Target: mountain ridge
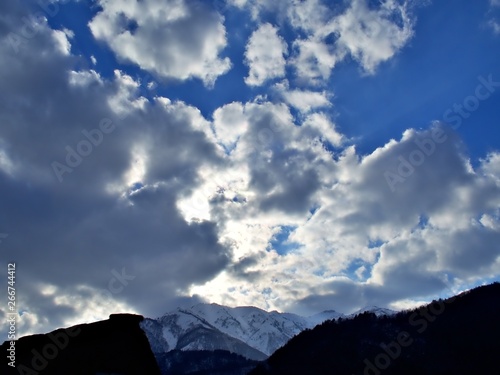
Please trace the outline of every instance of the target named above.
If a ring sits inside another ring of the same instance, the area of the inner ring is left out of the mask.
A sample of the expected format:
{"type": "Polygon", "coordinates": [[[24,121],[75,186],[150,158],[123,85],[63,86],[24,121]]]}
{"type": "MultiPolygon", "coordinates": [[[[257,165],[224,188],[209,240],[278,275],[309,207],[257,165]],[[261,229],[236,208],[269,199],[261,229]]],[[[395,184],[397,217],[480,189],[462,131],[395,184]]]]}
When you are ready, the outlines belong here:
{"type": "Polygon", "coordinates": [[[290,375],[310,373],[321,375],[329,375],[333,372],[338,375],[461,375],[498,373],[498,342],[500,333],[500,282],[475,288],[444,300],[440,299],[413,309],[405,310],[391,316],[378,316],[372,312],[364,312],[351,319],[328,321],[310,330],[300,333],[253,370],[249,375],[290,375]]]}
{"type": "MultiPolygon", "coordinates": [[[[500,335],[500,283],[496,283],[466,291],[445,300],[436,300],[416,308],[398,312],[374,306],[368,306],[348,315],[329,310],[306,317],[290,313],[270,312],[247,306],[234,308],[215,304],[198,304],[188,308],[177,308],[154,320],[133,314],[111,314],[109,320],[75,326],[43,334],[22,337],[17,341],[18,361],[29,370],[20,373],[31,374],[27,365],[40,370],[39,374],[55,375],[72,373],[76,375],[160,373],[166,375],[181,374],[218,375],[331,374],[333,369],[337,375],[398,375],[402,373],[409,375],[463,375],[473,373],[487,373],[497,361],[497,339],[500,335]],[[269,356],[248,344],[265,344],[269,348],[280,344],[278,337],[288,341],[269,356]],[[53,355],[50,348],[55,345],[60,349],[54,360],[40,357],[53,355]],[[303,330],[288,340],[289,334],[303,328],[303,330]],[[316,321],[324,319],[323,323],[309,329],[316,321]],[[151,342],[151,337],[159,344],[155,349],[151,342]],[[144,372],[145,362],[150,369],[144,372]]],[[[14,374],[18,370],[9,367],[5,373],[14,374]]],[[[7,350],[9,342],[5,341],[1,348],[7,350]]]]}
{"type": "Polygon", "coordinates": [[[266,358],[296,335],[307,329],[311,329],[327,320],[342,318],[352,318],[360,312],[371,308],[376,310],[377,315],[391,314],[396,313],[392,310],[375,307],[365,308],[347,316],[334,310],[328,310],[305,317],[292,313],[284,313],[274,310],[269,312],[254,306],[244,306],[232,307],[211,303],[199,303],[190,307],[176,308],[155,319],[147,318],[141,323],[141,327],[145,332],[150,342],[153,352],[158,354],[172,350],[191,350],[194,346],[198,350],[226,350],[246,357],[253,360],[261,360],[266,358]],[[203,333],[204,337],[201,341],[191,332],[197,330],[203,333]],[[187,342],[186,337],[192,338],[193,342],[187,342]],[[199,330],[200,326],[206,329],[199,330]]]}
{"type": "Polygon", "coordinates": [[[183,345],[179,340],[191,331],[200,327],[220,332],[226,337],[225,342],[235,339],[244,343],[247,347],[240,347],[243,351],[232,350],[223,343],[218,347],[215,342],[206,341],[206,345],[211,349],[217,349],[228,350],[255,360],[261,360],[266,358],[278,348],[285,344],[288,340],[303,330],[312,328],[319,322],[329,319],[335,319],[344,315],[332,310],[328,311],[320,318],[303,317],[292,313],[282,313],[275,311],[268,312],[253,306],[247,306],[229,307],[213,303],[209,304],[200,303],[187,308],[178,308],[168,312],[155,319],[147,318],[141,323],[141,327],[145,331],[154,353],[158,353],[170,350],[188,350],[189,345],[183,345]],[[254,352],[249,357],[250,347],[263,355],[258,355],[254,352]]]}

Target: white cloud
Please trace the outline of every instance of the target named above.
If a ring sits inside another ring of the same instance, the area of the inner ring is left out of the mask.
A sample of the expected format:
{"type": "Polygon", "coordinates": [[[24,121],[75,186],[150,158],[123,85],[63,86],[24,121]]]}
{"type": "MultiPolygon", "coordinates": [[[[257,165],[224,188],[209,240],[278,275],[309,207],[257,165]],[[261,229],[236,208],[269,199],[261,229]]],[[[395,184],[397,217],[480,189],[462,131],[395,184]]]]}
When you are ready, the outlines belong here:
{"type": "Polygon", "coordinates": [[[309,131],[309,128],[319,138],[329,142],[333,145],[338,147],[342,145],[345,137],[341,133],[337,132],[334,125],[326,115],[322,113],[314,113],[306,117],[302,125],[303,132],[305,133],[309,131]]]}
{"type": "Polygon", "coordinates": [[[294,46],[298,52],[292,60],[294,66],[299,80],[315,85],[324,83],[330,76],[332,70],[338,62],[344,58],[346,52],[340,51],[336,51],[328,45],[319,37],[312,36],[307,39],[299,39],[294,42],[294,46]]]}
{"type": "Polygon", "coordinates": [[[271,79],[280,78],[285,75],[285,69],[286,61],[284,56],[287,54],[287,45],[283,38],[279,36],[277,28],[266,22],[253,32],[249,39],[246,49],[245,56],[246,62],[250,68],[249,75],[245,78],[245,82],[249,85],[254,86],[260,86],[266,81],[271,79]]]}
{"type": "Polygon", "coordinates": [[[500,23],[494,19],[490,19],[487,24],[489,24],[488,25],[496,35],[500,34],[500,23]]]}
{"type": "Polygon", "coordinates": [[[70,85],[74,86],[87,87],[93,84],[103,85],[103,81],[100,76],[96,71],[92,70],[86,71],[70,71],[69,74],[68,81],[70,85]]]}
{"type": "Polygon", "coordinates": [[[376,5],[368,4],[367,0],[354,0],[344,9],[340,6],[331,6],[320,0],[296,0],[288,1],[282,0],[270,2],[262,0],[237,1],[237,7],[248,9],[256,22],[263,22],[269,14],[274,14],[281,24],[287,22],[300,35],[292,43],[293,51],[289,63],[295,68],[297,79],[301,84],[321,85],[329,78],[336,65],[350,55],[359,62],[365,72],[373,74],[380,63],[387,61],[406,45],[413,35],[414,22],[410,10],[413,4],[408,1],[382,0],[376,5]]]}
{"type": "Polygon", "coordinates": [[[185,80],[193,77],[202,79],[207,86],[213,85],[218,76],[226,73],[232,66],[228,58],[220,58],[219,54],[226,46],[226,32],[220,16],[201,1],[186,2],[182,0],[149,0],[141,1],[111,0],[98,3],[103,9],[88,23],[94,37],[107,43],[120,59],[131,62],[161,77],[185,80]]]}
{"type": "Polygon", "coordinates": [[[327,22],[332,17],[332,11],[326,6],[322,0],[294,0],[290,2],[287,2],[289,6],[287,15],[290,22],[293,27],[307,32],[311,34],[315,34],[319,28],[327,22]]]}
{"type": "Polygon", "coordinates": [[[393,0],[386,0],[381,3],[379,8],[374,10],[370,9],[365,0],[354,0],[346,12],[333,20],[330,25],[332,32],[338,35],[337,46],[341,49],[345,48],[352,56],[360,62],[364,70],[372,74],[379,64],[389,59],[406,44],[413,34],[413,24],[407,13],[406,5],[401,5],[393,0]]]}
{"type": "Polygon", "coordinates": [[[72,32],[71,32],[67,30],[63,31],[59,30],[54,30],[53,33],[53,37],[55,40],[60,52],[63,54],[68,55],[70,54],[71,46],[70,42],[69,42],[68,38],[70,38],[73,36],[72,32]]]}
{"type": "Polygon", "coordinates": [[[317,109],[331,106],[328,93],[326,91],[318,92],[306,90],[294,89],[290,90],[287,82],[274,85],[280,95],[286,103],[303,113],[307,113],[317,109]]]}
{"type": "MultiPolygon", "coordinates": [[[[492,152],[474,166],[468,161],[457,135],[450,131],[423,162],[391,189],[384,175],[386,171],[397,172],[402,159],[419,150],[418,142],[433,136],[433,130],[406,130],[400,140],[392,140],[365,156],[355,149],[328,114],[330,93],[281,83],[267,96],[220,105],[209,121],[198,108],[163,96],[146,98],[138,79],[118,69],[112,77],[82,67],[69,48],[68,33],[56,32],[42,24],[35,43],[23,43],[15,55],[5,34],[0,41],[0,74],[0,113],[5,125],[0,127],[0,183],[2,190],[0,228],[10,235],[3,245],[21,250],[15,254],[25,276],[18,281],[26,311],[22,328],[33,331],[99,318],[110,309],[125,309],[153,316],[175,306],[192,291],[214,302],[310,313],[329,308],[349,310],[369,304],[404,306],[481,279],[500,275],[500,153],[492,152]],[[109,117],[117,127],[59,183],[51,167],[53,160],[65,161],[68,147],[77,148],[85,133],[109,117]],[[112,269],[123,269],[135,277],[119,295],[101,304],[94,294],[108,285],[112,269]],[[279,232],[289,231],[287,250],[273,241],[279,232]],[[301,112],[295,119],[291,106],[301,112]]],[[[221,19],[198,2],[147,0],[148,10],[144,12],[141,3],[109,0],[91,23],[93,32],[111,45],[117,54],[165,77],[183,79],[198,77],[208,84],[227,68],[218,54],[226,43],[221,19]]],[[[402,18],[404,7],[388,0],[372,8],[358,0],[336,14],[310,14],[315,1],[271,2],[256,1],[266,11],[278,9],[304,37],[294,42],[296,74],[308,83],[327,79],[337,63],[351,53],[368,72],[394,54],[408,41],[412,26],[402,18]]],[[[249,42],[250,82],[259,83],[284,75],[286,46],[275,27],[264,23],[253,35],[255,44],[249,42]],[[261,57],[274,63],[264,67],[261,57]]],[[[13,20],[5,29],[17,31],[13,20]]]]}
{"type": "Polygon", "coordinates": [[[317,6],[316,1],[310,1],[295,3],[289,9],[289,18],[292,25],[306,32],[306,37],[298,39],[294,42],[296,53],[293,59],[298,78],[313,84],[318,84],[330,77],[332,69],[349,54],[358,61],[367,73],[374,73],[379,64],[392,58],[413,36],[413,21],[409,14],[407,3],[400,4],[392,0],[382,1],[378,7],[370,8],[365,0],[354,0],[342,14],[332,14],[331,10],[322,5],[313,18],[307,17],[317,6]]]}
{"type": "Polygon", "coordinates": [[[120,118],[123,118],[137,109],[143,109],[148,101],[143,97],[137,96],[137,91],[139,87],[139,83],[135,81],[132,77],[118,70],[114,71],[115,82],[117,89],[116,94],[109,97],[108,99],[108,103],[113,112],[120,118]]]}
{"type": "Polygon", "coordinates": [[[482,172],[489,177],[494,179],[496,178],[497,185],[500,185],[500,179],[497,178],[500,176],[500,154],[496,153],[489,153],[486,158],[482,161],[482,172]]]}
{"type": "Polygon", "coordinates": [[[242,134],[244,134],[248,125],[247,121],[244,115],[244,110],[242,104],[237,102],[234,102],[217,109],[213,115],[215,132],[218,141],[228,149],[234,146],[242,134]]]}
{"type": "MultiPolygon", "coordinates": [[[[299,129],[290,123],[287,133],[274,132],[273,144],[278,148],[282,141],[289,145],[280,154],[270,153],[239,167],[245,159],[236,159],[239,142],[234,153],[234,167],[250,174],[249,184],[220,199],[212,200],[212,212],[225,225],[223,234],[231,237],[237,249],[236,270],[224,273],[206,284],[190,289],[222,304],[255,304],[267,308],[309,313],[334,306],[344,306],[345,312],[370,304],[405,306],[431,295],[452,293],[482,277],[492,277],[500,274],[500,254],[497,244],[500,239],[500,193],[498,153],[490,154],[474,171],[460,150],[458,137],[449,132],[445,142],[437,145],[433,153],[392,193],[384,177],[384,171],[397,169],[400,155],[406,157],[418,147],[416,142],[432,137],[433,130],[406,132],[400,141],[392,141],[366,156],[357,155],[354,148],[349,147],[333,158],[319,148],[304,147],[315,137],[305,129],[318,127],[318,134],[328,134],[328,128],[333,132],[331,137],[341,144],[341,137],[322,114],[313,114],[305,119],[299,129]],[[287,171],[288,167],[303,173],[310,167],[320,177],[305,207],[317,209],[314,214],[292,210],[291,203],[299,199],[286,184],[293,177],[287,171]],[[293,226],[289,239],[297,244],[296,249],[286,255],[278,255],[269,244],[278,228],[284,225],[293,226]],[[286,191],[288,206],[273,205],[271,210],[266,210],[267,197],[272,197],[275,203],[286,191]],[[243,203],[234,203],[231,197],[239,193],[247,199],[243,203]],[[359,265],[352,273],[347,272],[355,263],[359,265]],[[271,294],[261,293],[266,288],[271,288],[271,294]],[[261,166],[266,168],[266,173],[262,173],[261,166]]],[[[267,110],[254,104],[247,104],[248,130],[258,128],[258,120],[263,116],[248,116],[267,110]]],[[[239,138],[244,143],[253,138],[247,133],[239,138]]],[[[261,144],[253,144],[262,154],[261,144]]]]}
{"type": "Polygon", "coordinates": [[[244,8],[242,7],[246,6],[248,0],[227,0],[227,3],[231,5],[235,6],[239,8],[244,8]]]}

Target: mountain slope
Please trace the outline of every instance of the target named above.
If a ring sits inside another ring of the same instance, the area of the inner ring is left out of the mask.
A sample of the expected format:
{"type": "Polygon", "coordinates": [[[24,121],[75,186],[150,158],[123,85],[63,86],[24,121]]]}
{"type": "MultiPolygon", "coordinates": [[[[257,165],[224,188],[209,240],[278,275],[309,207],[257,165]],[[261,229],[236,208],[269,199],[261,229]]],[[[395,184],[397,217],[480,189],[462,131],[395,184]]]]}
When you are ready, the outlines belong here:
{"type": "Polygon", "coordinates": [[[245,375],[256,366],[258,362],[250,360],[236,354],[225,351],[184,351],[174,350],[167,353],[160,354],[158,357],[159,366],[163,375],[179,375],[183,374],[208,375],[245,375]]]}
{"type": "Polygon", "coordinates": [[[331,375],[400,375],[456,375],[498,373],[498,361],[500,329],[500,284],[496,283],[491,285],[480,287],[444,301],[440,300],[414,310],[401,312],[394,315],[377,317],[374,313],[368,312],[361,314],[354,318],[326,322],[311,330],[303,332],[288,342],[283,348],[279,349],[267,360],[250,373],[251,375],[304,374],[331,375]]]}
{"type": "Polygon", "coordinates": [[[380,317],[385,315],[389,316],[394,315],[397,313],[396,311],[384,308],[382,308],[375,306],[367,306],[345,317],[349,318],[353,318],[358,315],[361,314],[368,312],[374,313],[377,317],[380,317]]]}
{"type": "Polygon", "coordinates": [[[152,350],[158,359],[158,354],[162,354],[173,350],[182,350],[186,351],[201,350],[225,350],[242,355],[249,359],[260,360],[267,358],[267,355],[252,347],[235,337],[226,334],[222,332],[202,318],[195,316],[188,311],[178,308],[175,312],[165,315],[157,320],[151,319],[146,319],[141,323],[141,327],[148,337],[152,350]]]}

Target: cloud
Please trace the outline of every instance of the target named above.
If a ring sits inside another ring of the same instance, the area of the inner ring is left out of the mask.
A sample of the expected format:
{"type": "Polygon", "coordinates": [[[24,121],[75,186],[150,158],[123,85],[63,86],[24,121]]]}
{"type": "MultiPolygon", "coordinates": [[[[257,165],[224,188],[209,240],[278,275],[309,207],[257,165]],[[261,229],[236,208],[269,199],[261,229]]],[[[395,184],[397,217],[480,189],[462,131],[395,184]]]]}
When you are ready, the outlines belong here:
{"type": "Polygon", "coordinates": [[[151,72],[160,77],[171,79],[186,80],[190,78],[199,78],[208,86],[212,86],[217,78],[227,72],[232,67],[228,57],[220,58],[219,55],[227,44],[225,28],[221,16],[203,2],[199,1],[170,0],[166,1],[152,0],[130,2],[123,0],[99,1],[102,10],[90,21],[89,26],[95,38],[106,43],[121,60],[136,64],[141,68],[151,72]]]}
{"type": "Polygon", "coordinates": [[[322,140],[328,142],[334,146],[339,147],[343,144],[345,140],[345,136],[340,133],[336,130],[335,126],[328,117],[328,116],[323,113],[313,113],[305,118],[304,122],[302,124],[303,134],[309,134],[310,137],[322,140]]]}
{"type": "Polygon", "coordinates": [[[297,76],[299,81],[314,85],[319,85],[329,78],[332,70],[338,62],[343,60],[346,52],[340,51],[334,51],[331,46],[324,42],[321,37],[311,36],[306,39],[299,39],[294,42],[294,46],[296,53],[291,61],[295,68],[297,76]]]}
{"type": "Polygon", "coordinates": [[[244,111],[242,104],[237,102],[233,102],[216,110],[213,115],[214,121],[215,134],[218,140],[224,147],[229,148],[235,145],[241,135],[245,132],[248,125],[245,117],[243,113],[244,111]]]}
{"type": "MultiPolygon", "coordinates": [[[[247,82],[251,87],[238,100],[207,105],[202,91],[203,111],[190,103],[154,93],[155,80],[142,83],[123,67],[108,74],[71,52],[75,37],[69,30],[54,30],[41,21],[35,37],[13,46],[10,32],[21,33],[23,12],[10,2],[0,4],[0,57],[1,98],[0,157],[0,230],[8,235],[0,251],[11,251],[19,265],[20,332],[27,334],[79,322],[105,318],[110,312],[127,310],[155,317],[178,305],[202,300],[234,305],[249,305],[308,314],[332,307],[347,312],[366,305],[404,306],[443,293],[451,294],[472,283],[500,275],[500,154],[495,150],[472,163],[458,134],[438,123],[422,130],[408,129],[399,137],[363,155],[341,129],[327,81],[336,65],[351,55],[370,74],[407,44],[414,32],[408,3],[391,1],[373,4],[358,0],[333,9],[318,1],[233,1],[234,5],[253,12],[248,21],[258,25],[245,45],[237,46],[250,67],[247,82]],[[54,171],[54,161],[66,166],[60,179],[54,171]],[[291,31],[289,54],[281,30],[291,31]],[[278,13],[274,27],[265,18],[278,13]],[[388,183],[387,171],[399,177],[388,183]]],[[[222,18],[199,1],[124,2],[106,1],[90,23],[93,34],[108,45],[121,58],[168,80],[198,78],[210,85],[230,67],[222,54],[227,40],[222,18]]]]}
{"type": "Polygon", "coordinates": [[[487,12],[486,14],[488,18],[485,24],[495,35],[499,35],[500,33],[500,24],[498,14],[498,9],[500,6],[500,1],[498,0],[490,0],[489,3],[490,3],[490,7],[487,12]]]}
{"type": "Polygon", "coordinates": [[[22,314],[19,330],[23,334],[45,331],[72,323],[106,318],[112,311],[132,311],[155,316],[185,300],[191,283],[201,283],[212,278],[227,266],[231,258],[231,247],[219,241],[217,225],[212,221],[186,222],[177,207],[177,201],[190,193],[197,183],[204,165],[216,166],[222,162],[222,153],[214,142],[210,124],[195,106],[161,97],[149,100],[139,95],[140,84],[124,72],[116,71],[114,76],[104,78],[94,71],[79,68],[81,61],[60,48],[60,36],[45,25],[38,30],[36,43],[24,42],[14,54],[6,34],[2,34],[0,41],[0,65],[13,68],[0,70],[2,104],[0,108],[3,124],[0,130],[0,182],[3,198],[0,202],[0,228],[10,236],[2,245],[2,251],[12,251],[13,259],[18,265],[19,306],[22,314]],[[121,271],[133,278],[116,294],[116,282],[110,290],[110,281],[121,271]],[[51,166],[55,160],[70,169],[59,180],[51,166]],[[96,136],[103,120],[112,131],[96,136]],[[73,163],[67,167],[69,150],[73,163]],[[81,160],[74,163],[77,153],[81,160]]]}
{"type": "Polygon", "coordinates": [[[320,0],[308,0],[304,1],[296,1],[288,2],[290,5],[287,11],[287,17],[291,25],[295,28],[306,32],[310,34],[315,34],[317,30],[327,23],[329,19],[333,16],[333,12],[325,3],[320,0]]]}
{"type": "Polygon", "coordinates": [[[372,74],[379,64],[389,59],[406,44],[413,35],[413,23],[408,14],[406,3],[400,4],[393,0],[382,1],[378,9],[373,10],[369,8],[365,0],[354,0],[347,11],[334,19],[329,25],[330,31],[339,36],[336,43],[338,48],[347,50],[354,58],[358,60],[365,71],[372,74]]]}
{"type": "Polygon", "coordinates": [[[498,22],[494,19],[490,19],[488,22],[488,26],[491,28],[495,35],[496,34],[500,34],[500,23],[498,22]]]}
{"type": "Polygon", "coordinates": [[[295,68],[297,81],[302,84],[322,85],[331,74],[336,65],[350,55],[358,61],[365,72],[373,74],[379,64],[392,58],[412,38],[414,22],[410,10],[412,6],[409,2],[402,2],[387,0],[376,6],[368,4],[366,0],[355,0],[347,6],[330,6],[319,0],[266,2],[259,0],[248,0],[232,4],[249,10],[254,20],[258,22],[268,19],[270,14],[274,15],[280,24],[288,24],[295,32],[295,39],[291,45],[292,49],[290,64],[295,68]]]}
{"type": "MultiPolygon", "coordinates": [[[[313,138],[302,131],[312,119],[305,119],[297,133],[289,132],[284,136],[277,132],[275,141],[291,136],[296,149],[264,158],[268,173],[260,170],[260,161],[253,160],[247,167],[251,177],[244,204],[228,200],[211,201],[218,219],[225,221],[226,235],[231,235],[239,258],[237,269],[245,265],[244,272],[224,273],[207,283],[190,289],[209,296],[221,303],[245,304],[249,301],[268,308],[307,313],[338,306],[349,312],[366,305],[399,306],[409,300],[421,300],[440,293],[453,294],[482,277],[493,277],[500,273],[499,230],[499,201],[498,153],[490,154],[475,170],[470,166],[459,137],[448,129],[439,126],[422,131],[408,130],[399,141],[393,140],[368,155],[358,155],[353,147],[341,149],[331,157],[322,158],[321,148],[306,151],[305,144],[313,138]],[[384,178],[384,171],[397,169],[401,157],[406,158],[426,139],[430,139],[437,130],[446,132],[445,141],[436,146],[432,154],[393,193],[384,178]],[[317,177],[301,178],[312,182],[312,193],[299,193],[287,188],[288,181],[293,181],[293,175],[286,175],[288,166],[300,173],[315,172],[317,177]],[[293,226],[287,241],[296,244],[292,251],[280,256],[270,243],[278,229],[284,225],[293,226]],[[221,285],[232,285],[232,289],[213,295],[212,290],[221,290],[221,285]],[[280,205],[280,195],[285,193],[287,205],[280,205]],[[258,264],[247,260],[247,256],[260,259],[258,264]],[[257,253],[256,248],[267,248],[266,253],[257,253]],[[284,155],[295,156],[294,164],[284,155]],[[308,162],[297,163],[302,158],[308,162]],[[271,293],[261,293],[265,289],[271,293]]],[[[255,119],[250,118],[248,129],[253,129],[255,119]]]]}
{"type": "Polygon", "coordinates": [[[286,103],[303,113],[307,113],[322,108],[331,106],[331,101],[329,100],[329,96],[326,91],[318,92],[306,90],[294,89],[290,90],[286,81],[284,83],[276,84],[275,88],[286,103]]]}
{"type": "MultiPolygon", "coordinates": [[[[364,72],[372,75],[380,64],[390,59],[407,44],[414,34],[415,21],[412,13],[413,3],[407,1],[385,0],[376,5],[370,4],[365,0],[354,0],[347,6],[330,6],[319,0],[265,2],[261,0],[249,0],[245,1],[233,1],[232,5],[249,10],[254,20],[260,23],[269,18],[270,14],[275,16],[279,24],[289,26],[295,31],[289,63],[295,69],[296,81],[302,85],[323,85],[337,64],[349,56],[358,61],[364,72]]],[[[276,51],[282,51],[277,42],[266,41],[276,45],[276,51]]],[[[280,53],[275,52],[276,60],[280,53]]],[[[271,46],[268,50],[274,50],[271,46]]]]}
{"type": "Polygon", "coordinates": [[[247,0],[227,0],[227,3],[231,5],[235,6],[239,8],[243,8],[247,3],[247,0]]]}
{"type": "Polygon", "coordinates": [[[283,77],[285,74],[285,68],[286,62],[284,57],[287,53],[287,45],[283,38],[279,36],[277,28],[266,22],[253,32],[249,39],[246,49],[245,55],[246,61],[250,69],[249,74],[245,79],[246,84],[253,86],[259,86],[268,80],[283,77]]]}

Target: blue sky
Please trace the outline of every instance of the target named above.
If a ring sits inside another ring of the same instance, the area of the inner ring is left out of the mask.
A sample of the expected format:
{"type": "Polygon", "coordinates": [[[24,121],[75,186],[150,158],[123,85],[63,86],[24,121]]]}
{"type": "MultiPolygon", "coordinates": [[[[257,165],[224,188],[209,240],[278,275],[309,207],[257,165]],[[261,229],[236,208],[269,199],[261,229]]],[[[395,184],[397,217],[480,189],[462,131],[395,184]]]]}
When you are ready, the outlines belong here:
{"type": "Polygon", "coordinates": [[[332,309],[348,313],[369,304],[402,309],[500,277],[500,52],[500,2],[493,0],[447,2],[402,0],[328,2],[321,0],[221,0],[65,1],[47,3],[28,2],[0,5],[0,73],[2,78],[0,113],[0,234],[0,260],[18,262],[22,332],[44,332],[54,327],[104,318],[115,311],[131,311],[154,317],[177,306],[205,301],[231,305],[248,305],[306,314],[332,309]],[[119,293],[109,291],[117,272],[127,276],[119,293]]]}
{"type": "MultiPolygon", "coordinates": [[[[492,74],[494,78],[500,75],[498,37],[487,24],[488,17],[499,12],[486,1],[473,3],[468,2],[452,7],[442,1],[418,6],[414,13],[415,21],[414,36],[408,43],[392,60],[379,66],[375,75],[365,75],[359,65],[349,59],[337,67],[324,86],[336,94],[332,101],[334,107],[329,113],[338,120],[338,126],[347,136],[356,138],[359,149],[368,154],[391,138],[398,138],[407,127],[425,128],[436,119],[443,119],[441,114],[455,103],[461,103],[477,86],[477,76],[492,74]]],[[[245,85],[244,77],[248,68],[244,62],[245,43],[256,23],[247,12],[236,7],[219,7],[223,13],[227,30],[227,46],[221,54],[230,58],[233,65],[230,71],[219,77],[214,88],[208,88],[199,80],[162,82],[159,78],[133,64],[121,64],[107,47],[94,39],[87,25],[101,8],[94,2],[81,2],[61,4],[61,10],[47,20],[50,26],[57,29],[67,28],[76,32],[72,42],[72,53],[86,57],[90,64],[90,56],[95,56],[98,62],[94,69],[104,77],[112,77],[114,70],[118,68],[139,79],[149,81],[153,80],[159,85],[152,94],[148,89],[141,92],[144,96],[164,95],[170,98],[184,101],[199,108],[205,117],[209,117],[219,107],[231,101],[247,101],[259,94],[267,94],[270,85],[255,88],[245,85]]],[[[474,122],[481,125],[480,134],[464,126],[458,131],[467,141],[471,156],[477,158],[484,157],[484,151],[496,150],[499,145],[498,127],[491,125],[499,121],[499,115],[494,101],[481,103],[481,107],[465,124],[474,122]]],[[[290,46],[296,35],[285,22],[281,35],[290,46]]],[[[265,20],[272,23],[280,22],[276,14],[266,14],[265,20]]],[[[293,75],[292,69],[288,67],[289,73],[293,75]]]]}

